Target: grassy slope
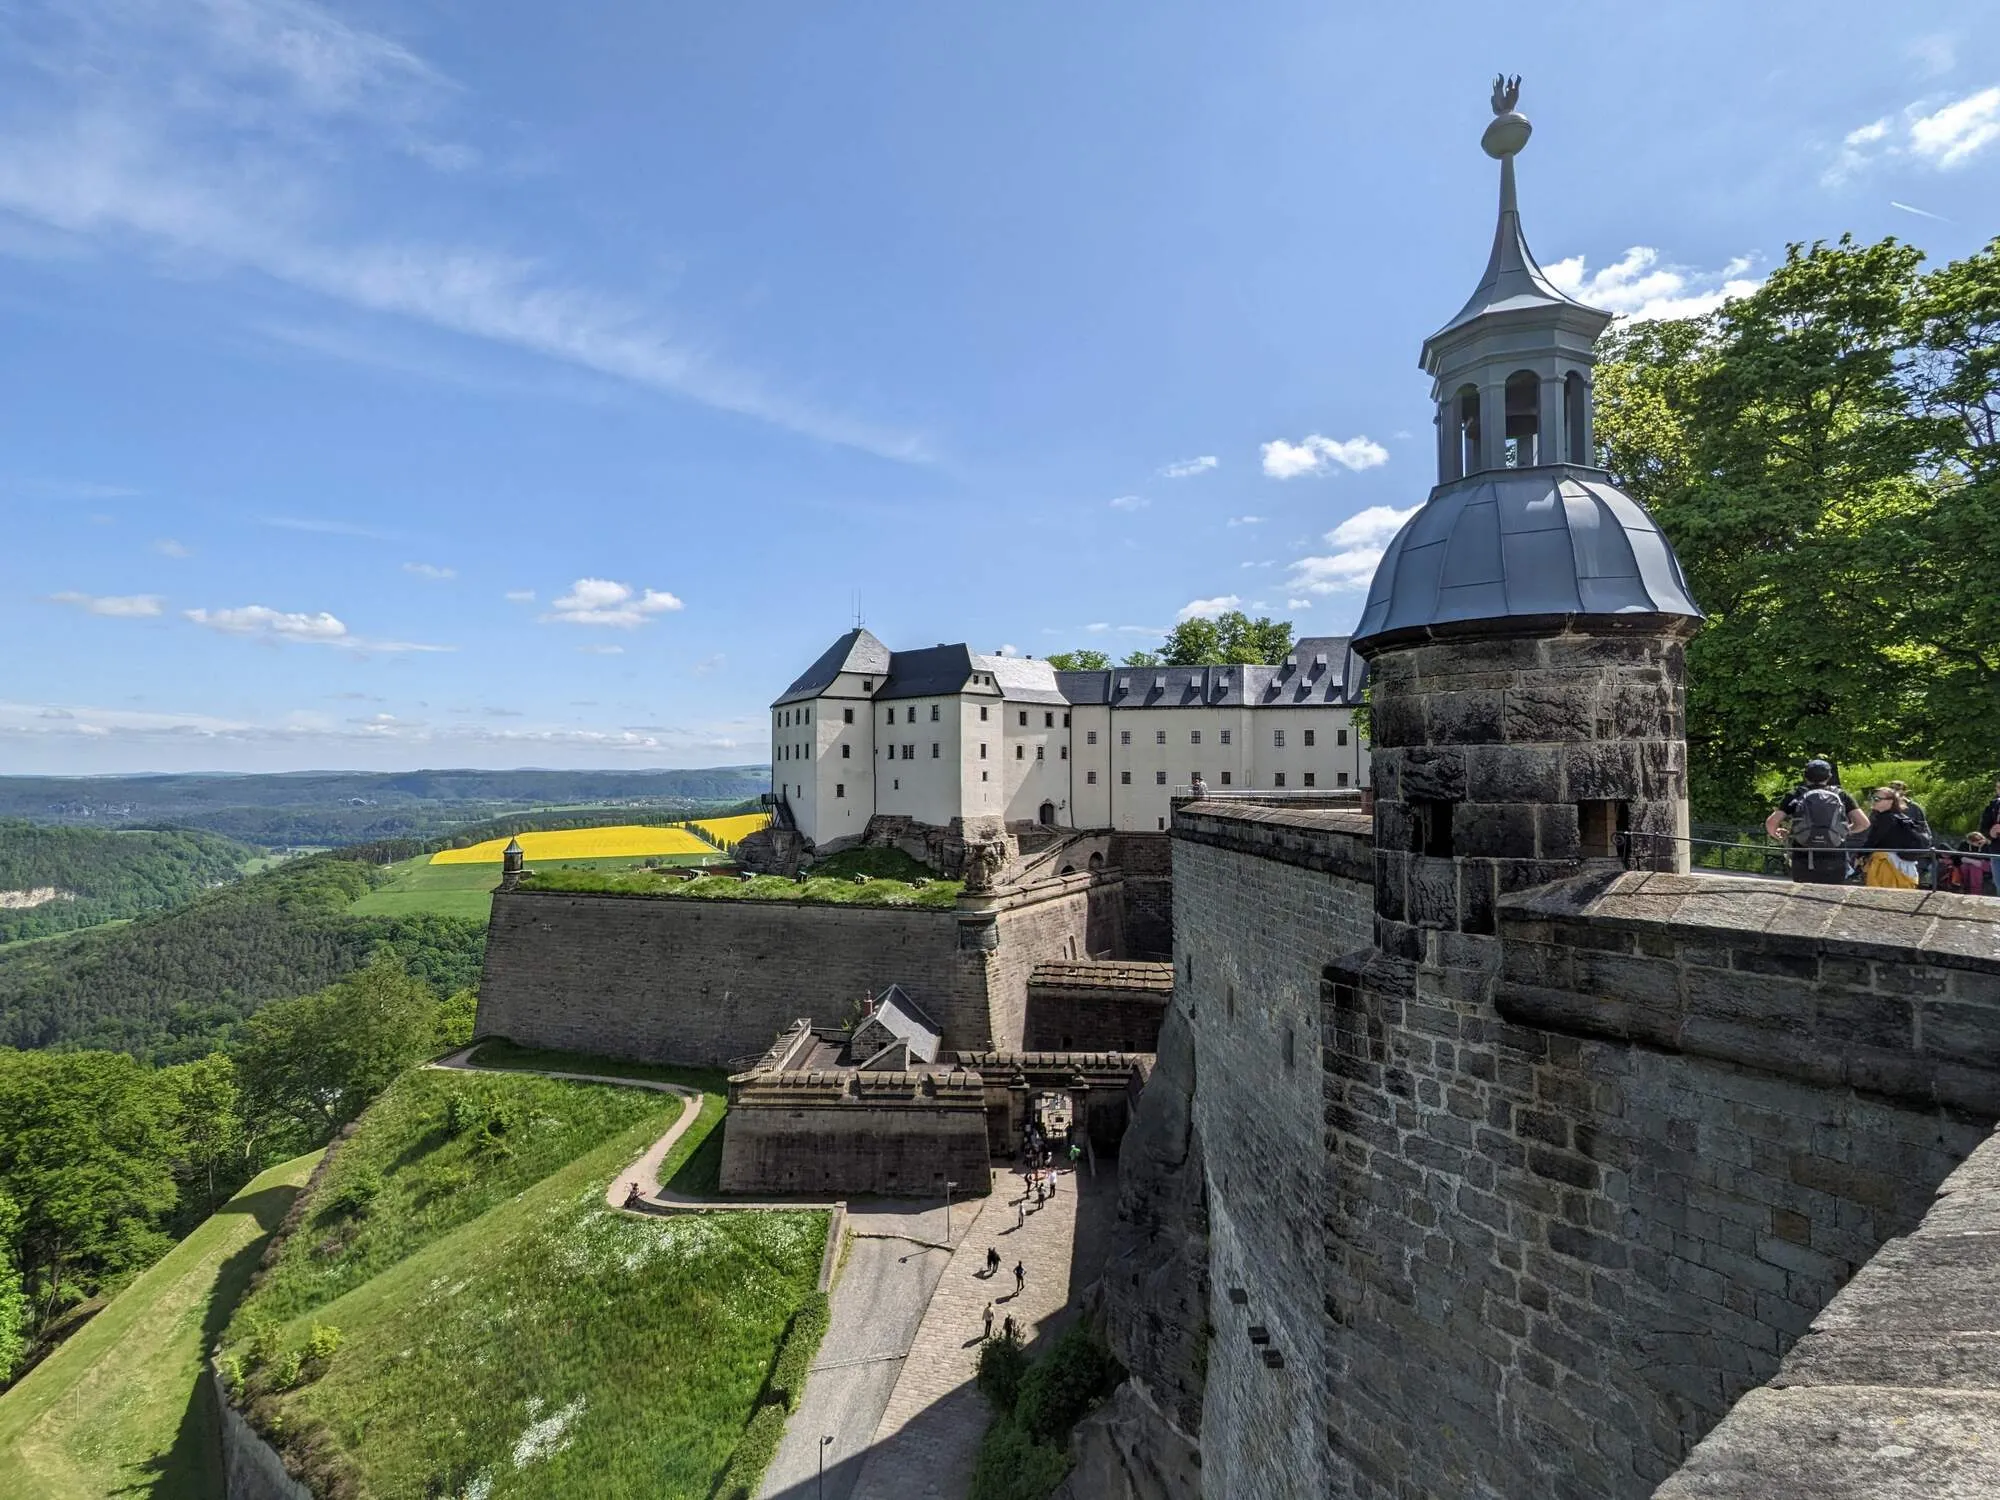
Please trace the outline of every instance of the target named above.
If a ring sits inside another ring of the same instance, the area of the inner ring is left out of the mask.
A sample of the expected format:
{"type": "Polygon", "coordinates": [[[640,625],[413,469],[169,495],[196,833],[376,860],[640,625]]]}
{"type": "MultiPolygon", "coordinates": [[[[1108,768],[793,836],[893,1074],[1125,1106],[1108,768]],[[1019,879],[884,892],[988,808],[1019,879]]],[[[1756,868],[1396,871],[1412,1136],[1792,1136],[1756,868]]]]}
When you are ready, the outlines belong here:
{"type": "MultiPolygon", "coordinates": [[[[432,864],[426,855],[387,867],[388,881],[365,894],[348,909],[352,916],[400,916],[429,913],[486,922],[490,916],[492,891],[498,886],[501,872],[498,863],[432,864]]],[[[642,865],[648,859],[660,865],[693,864],[708,856],[682,855],[566,860],[549,868],[596,870],[624,870],[642,865]]]]}
{"type": "MultiPolygon", "coordinates": [[[[341,1226],[323,1212],[310,1216],[230,1330],[232,1341],[264,1316],[283,1320],[285,1342],[296,1346],[316,1322],[340,1328],[342,1343],[320,1378],[279,1397],[285,1422],[300,1432],[319,1427],[373,1495],[459,1494],[483,1478],[494,1496],[705,1496],[741,1434],[788,1319],[812,1291],[826,1226],[823,1214],[761,1214],[642,1219],[605,1209],[604,1186],[663,1131],[679,1101],[655,1093],[533,1079],[430,1072],[415,1075],[428,1099],[399,1083],[337,1157],[322,1186],[327,1203],[356,1172],[378,1170],[384,1187],[352,1243],[327,1253],[341,1226]],[[482,1162],[426,1126],[447,1089],[471,1089],[492,1100],[510,1096],[568,1124],[520,1127],[516,1157],[482,1166],[507,1182],[465,1181],[462,1168],[482,1162]],[[538,1131],[578,1139],[584,1114],[606,1132],[598,1144],[522,1188],[538,1131]]],[[[713,1095],[665,1168],[671,1176],[696,1155],[722,1113],[713,1095]]],[[[557,1058],[546,1064],[593,1072],[589,1059],[557,1058]]]]}
{"type": "Polygon", "coordinates": [[[74,1500],[145,1491],[156,1500],[206,1500],[221,1493],[219,1459],[212,1446],[209,1385],[201,1379],[203,1347],[220,1329],[246,1284],[268,1234],[276,1227],[317,1158],[316,1152],[265,1171],[127,1288],[77,1334],[0,1399],[0,1494],[74,1500]]]}

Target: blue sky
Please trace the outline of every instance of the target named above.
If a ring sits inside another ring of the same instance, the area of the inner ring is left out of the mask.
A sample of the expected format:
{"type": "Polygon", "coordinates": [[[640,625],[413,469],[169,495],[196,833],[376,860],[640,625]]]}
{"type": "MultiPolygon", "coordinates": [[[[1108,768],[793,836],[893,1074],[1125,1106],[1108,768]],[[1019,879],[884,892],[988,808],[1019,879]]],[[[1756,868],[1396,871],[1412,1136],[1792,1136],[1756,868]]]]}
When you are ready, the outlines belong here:
{"type": "Polygon", "coordinates": [[[1765,273],[1790,239],[1898,234],[1946,260],[1990,236],[2000,195],[2000,54],[1982,5],[1542,6],[683,4],[229,0],[0,0],[0,771],[695,765],[762,760],[766,703],[861,610],[891,644],[1130,651],[1187,613],[1239,603],[1323,634],[1350,627],[1381,541],[1432,482],[1420,344],[1477,280],[1491,232],[1496,172],[1478,148],[1492,73],[1518,70],[1536,134],[1519,170],[1534,248],[1588,298],[1625,313],[1697,308],[1765,273]]]}

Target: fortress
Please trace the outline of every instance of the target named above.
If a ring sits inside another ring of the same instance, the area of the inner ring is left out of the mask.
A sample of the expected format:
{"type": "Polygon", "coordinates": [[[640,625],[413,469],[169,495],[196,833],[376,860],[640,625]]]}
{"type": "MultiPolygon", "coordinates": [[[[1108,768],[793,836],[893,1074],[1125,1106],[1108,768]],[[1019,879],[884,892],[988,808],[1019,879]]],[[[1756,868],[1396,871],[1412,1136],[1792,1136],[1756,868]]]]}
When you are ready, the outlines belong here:
{"type": "MultiPolygon", "coordinates": [[[[764,1057],[739,1083],[786,1093],[786,1059],[820,1055],[813,1001],[905,984],[962,1065],[952,1107],[961,1151],[982,1098],[1033,1035],[1059,1060],[1157,1035],[1119,1151],[1120,1223],[1096,1312],[1131,1379],[1079,1432],[1071,1495],[1242,1500],[1972,1496],[2000,1493],[2000,1371],[1987,1304],[2000,1242],[2000,903],[1946,893],[1798,885],[1688,871],[1684,646],[1703,620],[1664,535],[1593,461],[1592,346],[1610,317],[1562,294],[1537,267],[1520,225],[1514,163],[1530,132],[1503,83],[1482,145],[1500,164],[1499,214],[1488,266],[1471,298],[1422,348],[1436,406],[1438,483],[1383,557],[1354,636],[1258,679],[1119,671],[1102,706],[1052,672],[943,647],[908,669],[863,631],[842,639],[777,705],[777,795],[797,836],[825,849],[886,815],[937,829],[1054,823],[1049,867],[1028,848],[950,912],[888,913],[509,892],[497,897],[478,1029],[536,1044],[696,1061],[764,1057]],[[1147,747],[1142,732],[1178,690],[1170,714],[1237,714],[1256,750],[1199,799],[1162,762],[1147,801],[1091,803],[1077,773],[1136,770],[1147,747]],[[1319,764],[1309,798],[1260,756],[1280,711],[1206,699],[1324,678],[1313,713],[1352,712],[1350,652],[1368,671],[1372,750],[1319,764]],[[1108,977],[1137,948],[1170,953],[1171,971],[1108,977]],[[984,780],[977,744],[1013,776],[984,780]]],[[[880,1089],[907,1102],[923,1084],[898,1071],[880,1089]]],[[[767,1173],[785,1150],[750,1144],[767,1173]]]]}

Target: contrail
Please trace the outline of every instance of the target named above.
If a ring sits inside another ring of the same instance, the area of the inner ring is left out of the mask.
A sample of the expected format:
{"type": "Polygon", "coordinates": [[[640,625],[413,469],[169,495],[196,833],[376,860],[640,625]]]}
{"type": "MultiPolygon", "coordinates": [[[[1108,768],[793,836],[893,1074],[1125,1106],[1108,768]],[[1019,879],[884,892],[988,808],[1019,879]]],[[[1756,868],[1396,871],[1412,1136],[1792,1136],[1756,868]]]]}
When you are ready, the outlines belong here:
{"type": "Polygon", "coordinates": [[[1895,200],[1890,200],[1890,206],[1911,214],[1945,223],[1956,222],[1944,216],[1895,200]]]}

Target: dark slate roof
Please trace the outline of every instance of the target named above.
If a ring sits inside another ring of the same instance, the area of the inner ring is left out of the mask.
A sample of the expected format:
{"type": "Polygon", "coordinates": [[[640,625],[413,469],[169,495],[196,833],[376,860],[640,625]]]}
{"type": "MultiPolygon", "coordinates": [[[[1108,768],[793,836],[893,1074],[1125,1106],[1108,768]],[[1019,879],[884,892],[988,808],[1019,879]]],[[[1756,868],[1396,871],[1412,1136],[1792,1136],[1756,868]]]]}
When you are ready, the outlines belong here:
{"type": "Polygon", "coordinates": [[[892,653],[887,681],[876,690],[876,699],[901,699],[952,695],[964,688],[975,671],[973,655],[965,644],[959,644],[892,653]]]}
{"type": "Polygon", "coordinates": [[[1361,674],[1346,637],[1303,637],[1285,664],[1261,665],[1138,667],[1122,666],[1103,671],[1060,672],[1055,675],[1059,689],[1069,704],[1108,706],[1122,709],[1204,707],[1340,706],[1357,702],[1361,674]]]}
{"type": "Polygon", "coordinates": [[[936,1062],[942,1032],[899,984],[893,984],[876,996],[874,1011],[854,1031],[855,1051],[860,1052],[868,1035],[882,1030],[889,1034],[882,1039],[886,1045],[890,1038],[907,1045],[911,1056],[925,1063],[936,1062]]]}
{"type": "Polygon", "coordinates": [[[842,672],[884,675],[890,670],[891,653],[883,643],[864,628],[857,627],[839,638],[774,702],[773,706],[816,697],[830,687],[842,672]]]}
{"type": "Polygon", "coordinates": [[[1354,639],[1358,643],[1395,632],[1445,624],[1527,617],[1656,614],[1701,618],[1669,543],[1642,506],[1613,486],[1601,471],[1559,465],[1515,470],[1488,471],[1438,488],[1389,544],[1379,565],[1354,639]]]}

